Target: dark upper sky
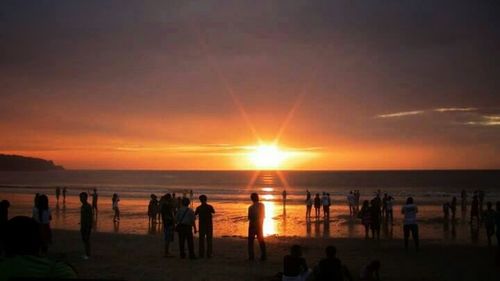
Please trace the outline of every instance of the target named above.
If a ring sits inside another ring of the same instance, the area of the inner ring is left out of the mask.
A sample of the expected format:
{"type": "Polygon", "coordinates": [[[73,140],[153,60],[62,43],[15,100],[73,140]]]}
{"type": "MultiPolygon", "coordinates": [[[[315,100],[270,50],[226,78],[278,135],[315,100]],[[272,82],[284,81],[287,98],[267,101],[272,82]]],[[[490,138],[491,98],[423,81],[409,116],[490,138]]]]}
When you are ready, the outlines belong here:
{"type": "Polygon", "coordinates": [[[0,151],[48,157],[73,168],[246,168],[236,163],[239,154],[257,141],[251,125],[263,141],[272,141],[283,126],[280,144],[294,151],[314,151],[315,158],[286,167],[310,169],[456,168],[500,168],[500,1],[320,1],[236,1],[38,1],[1,1],[0,6],[0,151]]]}

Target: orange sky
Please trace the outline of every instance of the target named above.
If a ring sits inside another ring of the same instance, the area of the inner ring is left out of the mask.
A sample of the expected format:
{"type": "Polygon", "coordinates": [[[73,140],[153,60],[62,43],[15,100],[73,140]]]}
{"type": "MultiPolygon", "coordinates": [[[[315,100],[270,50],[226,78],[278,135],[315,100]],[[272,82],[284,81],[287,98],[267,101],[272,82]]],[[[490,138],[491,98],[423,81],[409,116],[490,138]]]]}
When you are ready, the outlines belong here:
{"type": "Polygon", "coordinates": [[[271,144],[280,133],[279,143],[283,150],[294,153],[280,168],[317,170],[342,169],[409,169],[500,168],[500,119],[499,70],[500,17],[492,17],[491,7],[454,1],[452,6],[429,2],[416,5],[399,1],[382,5],[298,0],[277,1],[261,4],[237,0],[215,5],[209,0],[198,3],[142,3],[127,0],[106,5],[99,1],[73,1],[51,5],[45,2],[14,2],[3,5],[2,50],[0,54],[0,153],[42,157],[72,169],[254,169],[247,153],[260,140],[271,144]]]}

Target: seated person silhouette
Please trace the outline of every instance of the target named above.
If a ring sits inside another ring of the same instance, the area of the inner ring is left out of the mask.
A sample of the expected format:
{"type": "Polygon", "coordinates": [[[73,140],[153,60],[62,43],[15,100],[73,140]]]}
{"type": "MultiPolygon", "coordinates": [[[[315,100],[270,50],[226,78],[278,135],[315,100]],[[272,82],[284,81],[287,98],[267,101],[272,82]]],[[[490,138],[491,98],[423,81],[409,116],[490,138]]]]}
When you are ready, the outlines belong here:
{"type": "Polygon", "coordinates": [[[64,262],[54,261],[46,257],[40,257],[40,252],[42,243],[38,224],[34,219],[24,216],[18,216],[9,220],[6,225],[5,234],[5,244],[6,258],[0,264],[0,281],[15,280],[20,279],[24,280],[39,279],[49,280],[54,279],[68,279],[77,278],[77,274],[73,268],[64,262]]]}

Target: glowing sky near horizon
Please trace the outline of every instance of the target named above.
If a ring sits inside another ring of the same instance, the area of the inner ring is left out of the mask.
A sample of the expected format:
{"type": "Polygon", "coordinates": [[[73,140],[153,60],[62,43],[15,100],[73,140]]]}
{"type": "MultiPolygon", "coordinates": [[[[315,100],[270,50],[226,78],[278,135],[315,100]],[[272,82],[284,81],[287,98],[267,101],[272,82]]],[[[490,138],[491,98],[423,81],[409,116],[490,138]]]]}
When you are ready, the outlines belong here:
{"type": "Polygon", "coordinates": [[[280,164],[282,169],[377,169],[500,168],[500,22],[500,6],[497,2],[445,1],[411,1],[376,2],[284,0],[259,3],[252,1],[34,1],[1,1],[0,6],[0,153],[28,155],[50,159],[68,168],[103,169],[253,169],[248,153],[261,142],[273,143],[279,136],[279,148],[296,156],[280,164]]]}

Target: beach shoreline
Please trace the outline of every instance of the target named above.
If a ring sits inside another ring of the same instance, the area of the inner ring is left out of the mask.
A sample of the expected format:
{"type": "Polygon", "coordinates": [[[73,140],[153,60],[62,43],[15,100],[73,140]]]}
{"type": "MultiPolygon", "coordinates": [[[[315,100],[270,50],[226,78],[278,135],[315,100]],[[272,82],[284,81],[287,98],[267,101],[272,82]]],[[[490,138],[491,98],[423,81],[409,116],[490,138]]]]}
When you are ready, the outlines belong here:
{"type": "MultiPolygon", "coordinates": [[[[372,259],[379,259],[382,264],[380,280],[496,280],[500,273],[500,268],[494,264],[496,247],[447,243],[437,240],[421,240],[421,251],[416,253],[411,246],[409,252],[404,252],[403,241],[399,239],[378,241],[350,238],[336,238],[266,237],[269,257],[265,262],[248,262],[247,257],[247,241],[245,237],[224,237],[214,238],[214,255],[212,259],[183,260],[178,257],[177,235],[170,251],[176,256],[171,258],[163,258],[163,239],[161,235],[143,235],[95,232],[91,235],[92,257],[88,260],[82,260],[83,247],[79,231],[63,230],[54,230],[54,241],[49,250],[49,256],[69,263],[76,269],[80,278],[99,278],[129,280],[271,280],[282,269],[282,259],[292,244],[300,244],[303,248],[304,256],[311,268],[324,256],[324,248],[328,245],[335,245],[338,250],[338,256],[357,280],[360,269],[372,259]]],[[[195,251],[197,254],[197,241],[195,237],[195,251]]]]}

